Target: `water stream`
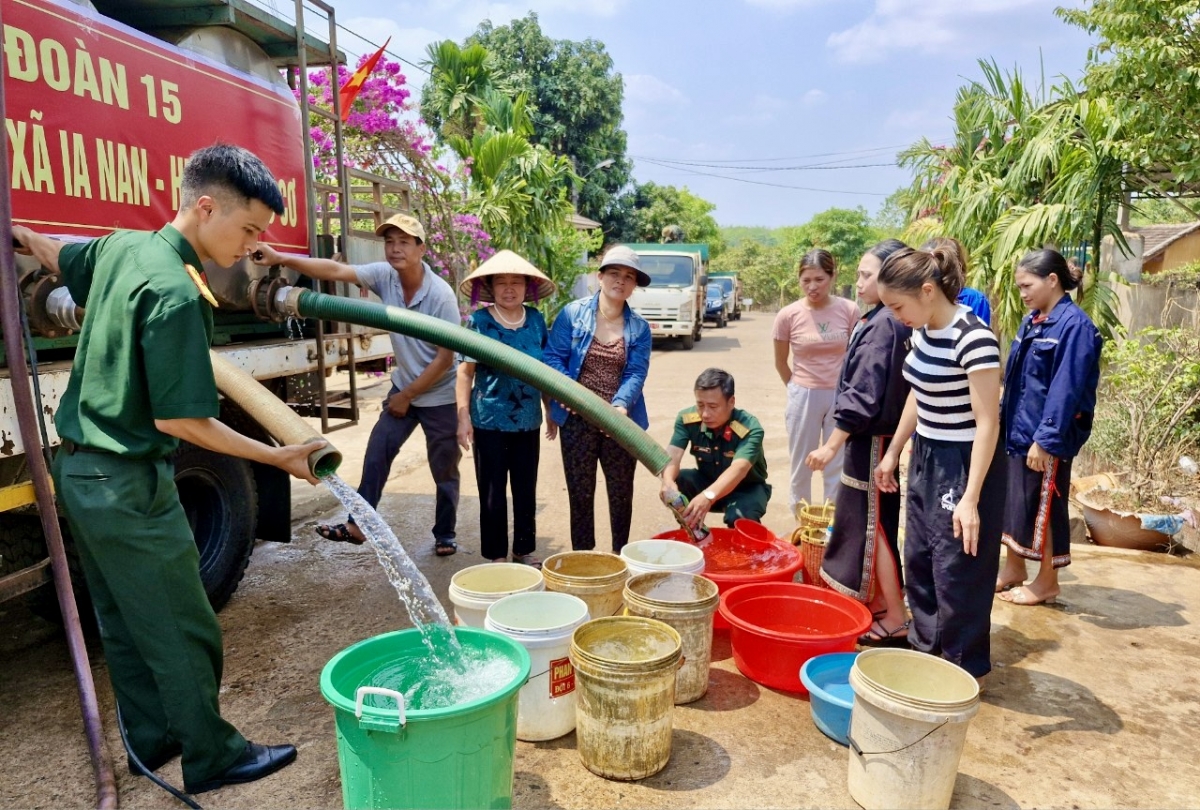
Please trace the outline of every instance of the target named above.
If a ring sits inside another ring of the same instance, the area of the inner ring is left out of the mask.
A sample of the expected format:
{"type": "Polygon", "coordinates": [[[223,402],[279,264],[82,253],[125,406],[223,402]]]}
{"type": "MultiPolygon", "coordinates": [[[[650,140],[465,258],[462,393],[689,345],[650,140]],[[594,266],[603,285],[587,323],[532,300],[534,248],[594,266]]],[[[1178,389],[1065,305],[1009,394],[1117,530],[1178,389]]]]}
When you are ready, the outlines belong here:
{"type": "MultiPolygon", "coordinates": [[[[387,688],[403,693],[407,709],[425,710],[443,708],[478,699],[496,691],[512,681],[519,669],[517,663],[497,651],[465,648],[458,641],[448,615],[435,595],[430,584],[409,556],[387,523],[354,489],[334,473],[321,479],[349,512],[372,548],[389,581],[395,589],[414,627],[420,631],[427,655],[399,657],[382,665],[360,684],[387,688]]],[[[367,706],[392,707],[389,699],[371,696],[364,701],[367,706]]]]}

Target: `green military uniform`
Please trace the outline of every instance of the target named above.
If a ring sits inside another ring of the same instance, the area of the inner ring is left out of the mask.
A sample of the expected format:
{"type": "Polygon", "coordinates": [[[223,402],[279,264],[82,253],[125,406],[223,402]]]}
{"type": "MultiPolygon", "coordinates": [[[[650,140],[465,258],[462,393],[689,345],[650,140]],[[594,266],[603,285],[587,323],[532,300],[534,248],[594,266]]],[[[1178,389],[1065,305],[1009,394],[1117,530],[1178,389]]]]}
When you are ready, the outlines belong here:
{"type": "Polygon", "coordinates": [[[201,267],[197,254],[181,233],[169,225],[157,233],[121,231],[91,242],[64,246],[59,257],[61,271],[74,300],[87,310],[72,372],[55,421],[63,443],[53,462],[56,487],[78,548],[98,620],[111,680],[134,751],[145,760],[182,743],[184,783],[195,784],[223,772],[244,750],[247,740],[219,715],[218,696],[223,661],[221,631],[199,578],[199,554],[173,479],[170,456],[179,442],[156,429],[154,419],[217,417],[219,405],[208,351],[213,329],[212,309],[184,266],[201,267]]]}
{"type": "Polygon", "coordinates": [[[727,470],[734,459],[744,459],[751,464],[750,470],[734,490],[712,504],[711,511],[723,511],[726,525],[731,526],[740,517],[759,521],[766,511],[772,488],[766,483],[767,467],[763,447],[764,432],[757,418],[742,409],[734,408],[726,427],[711,431],[704,425],[696,407],[683,409],[677,416],[670,445],[686,450],[690,446],[697,463],[697,469],[680,471],[676,481],[680,491],[690,499],[707,489],[727,470]]]}

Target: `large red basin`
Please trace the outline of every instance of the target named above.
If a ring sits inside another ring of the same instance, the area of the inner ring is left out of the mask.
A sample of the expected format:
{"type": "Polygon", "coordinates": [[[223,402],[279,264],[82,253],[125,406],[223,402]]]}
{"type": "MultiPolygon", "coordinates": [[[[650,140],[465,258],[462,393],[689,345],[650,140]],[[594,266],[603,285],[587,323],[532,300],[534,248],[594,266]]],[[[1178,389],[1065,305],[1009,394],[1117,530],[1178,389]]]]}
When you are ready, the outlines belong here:
{"type": "Polygon", "coordinates": [[[872,621],[870,610],[860,602],[829,589],[794,583],[752,583],[731,588],[720,597],[719,613],[729,624],[733,658],[739,670],[751,680],[766,686],[786,691],[808,694],[800,678],[800,669],[809,658],[826,653],[854,651],[858,637],[868,631],[872,621]]]}
{"type": "MultiPolygon", "coordinates": [[[[702,574],[718,586],[718,592],[723,594],[730,589],[740,585],[759,582],[792,582],[796,574],[803,567],[803,559],[798,549],[786,541],[778,540],[768,552],[747,550],[744,544],[739,543],[732,529],[721,527],[710,529],[713,538],[700,546],[705,553],[705,569],[702,574]]],[[[653,539],[670,539],[686,542],[690,542],[682,529],[657,534],[653,539]]],[[[729,629],[729,623],[718,613],[714,615],[714,629],[729,629]]]]}

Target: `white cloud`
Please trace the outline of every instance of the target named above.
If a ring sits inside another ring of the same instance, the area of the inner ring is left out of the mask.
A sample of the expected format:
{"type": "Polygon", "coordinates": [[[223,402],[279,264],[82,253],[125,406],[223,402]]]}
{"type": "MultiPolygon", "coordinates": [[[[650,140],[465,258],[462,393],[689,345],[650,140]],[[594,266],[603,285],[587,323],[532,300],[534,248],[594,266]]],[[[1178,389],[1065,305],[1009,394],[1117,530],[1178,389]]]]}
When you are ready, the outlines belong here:
{"type": "Polygon", "coordinates": [[[1044,6],[1043,0],[925,0],[921,3],[913,3],[908,0],[876,0],[875,9],[869,17],[851,28],[831,34],[826,43],[840,62],[865,64],[883,61],[892,52],[905,50],[927,55],[945,51],[957,51],[967,47],[988,31],[989,18],[997,18],[1031,6],[1044,6]]]}
{"type": "Polygon", "coordinates": [[[814,5],[826,1],[824,0],[743,0],[749,5],[774,11],[789,12],[797,9],[801,7],[814,5]]]}
{"type": "Polygon", "coordinates": [[[644,74],[629,74],[624,76],[625,92],[625,100],[634,104],[655,105],[669,105],[678,106],[688,104],[688,97],[676,88],[652,75],[644,74]]]}
{"type": "Polygon", "coordinates": [[[826,100],[827,94],[822,90],[814,88],[806,92],[801,98],[802,105],[809,107],[820,105],[826,100]]]}

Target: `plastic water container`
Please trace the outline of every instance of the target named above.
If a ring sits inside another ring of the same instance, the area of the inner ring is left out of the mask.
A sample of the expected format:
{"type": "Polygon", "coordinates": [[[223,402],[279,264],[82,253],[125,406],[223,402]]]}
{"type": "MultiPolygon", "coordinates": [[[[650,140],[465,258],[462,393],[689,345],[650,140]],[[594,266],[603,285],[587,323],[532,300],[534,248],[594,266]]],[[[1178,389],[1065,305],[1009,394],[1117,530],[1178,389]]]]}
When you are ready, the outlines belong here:
{"type": "Polygon", "coordinates": [[[626,560],[612,553],[597,551],[570,551],[550,556],[544,561],[542,572],[546,585],[546,590],[574,595],[587,603],[590,616],[594,619],[611,616],[619,612],[624,604],[622,596],[625,581],[629,575],[626,560]]]}
{"type": "Polygon", "coordinates": [[[875,649],[860,653],[851,668],[849,681],[855,696],[850,722],[848,787],[852,798],[866,810],[881,808],[928,808],[938,810],[949,808],[970,720],[979,710],[979,687],[973,676],[961,668],[939,657],[908,650],[875,649]]]}
{"type": "Polygon", "coordinates": [[[704,554],[700,548],[692,544],[671,540],[651,539],[632,542],[622,548],[620,555],[626,562],[631,576],[645,573],[662,572],[672,572],[698,574],[703,572],[705,563],[704,554]]]}
{"type": "Polygon", "coordinates": [[[387,709],[363,704],[372,674],[396,659],[425,653],[421,631],[410,629],[370,638],[337,653],[322,670],[320,681],[321,695],[333,706],[344,807],[348,810],[395,808],[510,808],[512,803],[518,695],[531,670],[528,651],[510,638],[481,629],[461,628],[455,634],[465,648],[501,653],[518,664],[515,677],[488,696],[442,709],[406,710],[401,693],[388,690],[395,703],[387,699],[387,709]],[[448,778],[448,774],[469,774],[471,778],[448,778]]]}
{"type": "Polygon", "coordinates": [[[627,614],[662,621],[675,629],[681,637],[683,663],[676,675],[675,703],[679,706],[702,698],[708,689],[713,633],[713,617],[719,603],[719,592],[714,582],[696,574],[669,572],[654,572],[634,576],[626,583],[624,595],[627,614]]]}
{"type": "Polygon", "coordinates": [[[492,604],[487,611],[484,628],[512,638],[528,651],[532,660],[530,680],[521,688],[517,725],[517,738],[526,741],[542,741],[562,737],[575,729],[577,700],[575,674],[569,658],[570,643],[574,630],[590,618],[586,602],[568,594],[548,592],[531,592],[507,596],[492,604]]]}
{"type": "Polygon", "coordinates": [[[607,779],[636,780],[651,776],[667,766],[671,752],[676,674],[681,654],[681,636],[671,627],[656,620],[630,616],[601,618],[582,624],[573,635],[570,657],[576,671],[578,690],[576,741],[581,761],[587,769],[607,779]]]}
{"type": "Polygon", "coordinates": [[[458,625],[483,628],[487,609],[495,602],[512,594],[545,590],[545,583],[539,570],[527,565],[512,563],[487,563],[469,567],[459,571],[452,576],[449,588],[449,598],[453,605],[454,622],[458,625]]]}

